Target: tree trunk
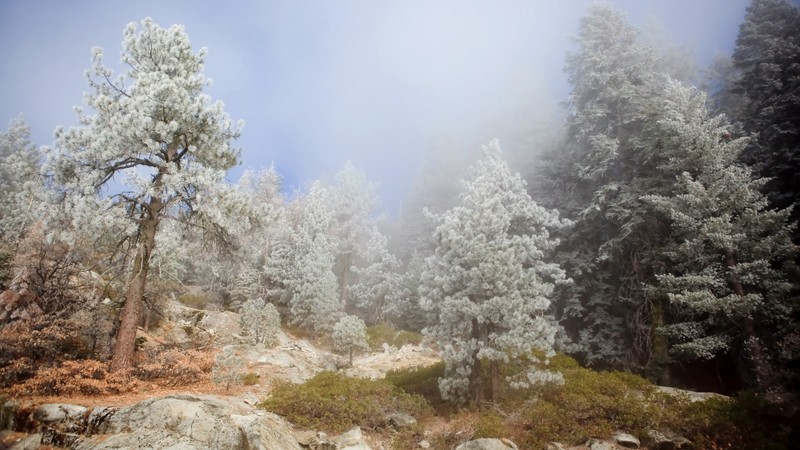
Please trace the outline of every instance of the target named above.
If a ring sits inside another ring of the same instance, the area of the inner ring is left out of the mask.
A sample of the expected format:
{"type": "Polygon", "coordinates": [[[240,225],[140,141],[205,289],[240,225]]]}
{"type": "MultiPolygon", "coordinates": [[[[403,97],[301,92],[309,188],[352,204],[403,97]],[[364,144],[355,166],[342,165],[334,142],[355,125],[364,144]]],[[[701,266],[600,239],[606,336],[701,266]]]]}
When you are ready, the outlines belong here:
{"type": "Polygon", "coordinates": [[[348,251],[348,253],[343,254],[342,269],[341,282],[339,296],[340,294],[340,302],[343,310],[347,310],[347,295],[349,280],[351,261],[351,255],[348,251]]]}
{"type": "MultiPolygon", "coordinates": [[[[139,224],[139,242],[134,261],[132,278],[125,295],[125,303],[120,318],[120,323],[115,343],[111,364],[111,371],[115,372],[132,368],[135,346],[136,334],[140,318],[149,267],[150,258],[155,245],[155,234],[157,226],[157,216],[151,211],[139,224]]],[[[160,207],[160,201],[151,201],[150,206],[160,207]]]]}
{"type": "Polygon", "coordinates": [[[349,366],[352,367],[353,367],[353,350],[354,349],[350,348],[349,353],[349,366]]]}
{"type": "Polygon", "coordinates": [[[490,361],[490,401],[495,402],[499,400],[500,392],[500,380],[499,365],[498,361],[490,361]]]}
{"type": "Polygon", "coordinates": [[[658,296],[654,299],[651,312],[651,316],[652,368],[652,374],[657,382],[662,385],[671,386],[671,376],[669,364],[670,360],[668,339],[659,329],[664,326],[665,320],[665,302],[663,296],[658,296]]]}
{"type": "MultiPolygon", "coordinates": [[[[472,366],[470,374],[470,389],[473,395],[472,402],[472,406],[480,406],[484,401],[484,390],[481,366],[481,362],[478,358],[478,351],[477,349],[473,352],[472,359],[472,366]]],[[[477,319],[472,319],[472,337],[479,341],[480,335],[479,325],[477,319]]]]}
{"type": "MultiPolygon", "coordinates": [[[[755,387],[759,386],[759,376],[763,371],[763,354],[759,341],[755,335],[755,323],[751,314],[747,314],[743,319],[744,341],[743,356],[749,360],[740,365],[741,368],[740,379],[743,384],[748,386],[755,387]],[[748,371],[752,373],[745,373],[748,371]]],[[[726,251],[725,255],[726,259],[726,265],[731,271],[729,282],[731,287],[736,295],[744,297],[746,293],[742,283],[737,275],[732,271],[736,268],[737,262],[735,256],[732,251],[726,251]]]]}

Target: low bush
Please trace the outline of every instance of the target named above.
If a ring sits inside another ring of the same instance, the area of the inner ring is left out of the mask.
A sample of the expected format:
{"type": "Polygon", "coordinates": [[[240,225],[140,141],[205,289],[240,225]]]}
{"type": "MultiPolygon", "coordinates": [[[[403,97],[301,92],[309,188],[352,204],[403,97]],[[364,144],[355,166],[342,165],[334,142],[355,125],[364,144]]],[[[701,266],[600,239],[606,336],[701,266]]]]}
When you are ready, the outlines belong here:
{"type": "Polygon", "coordinates": [[[781,406],[769,402],[749,392],[742,392],[731,398],[713,398],[699,402],[685,401],[676,408],[674,414],[670,418],[671,425],[679,430],[693,442],[697,448],[713,448],[781,450],[790,448],[789,442],[796,442],[796,436],[792,436],[793,431],[800,429],[800,419],[789,416],[781,406]]]}
{"type": "Polygon", "coordinates": [[[241,376],[241,380],[242,384],[246,386],[250,386],[258,384],[260,376],[255,373],[251,372],[241,376]]]}
{"type": "Polygon", "coordinates": [[[440,362],[426,367],[415,367],[392,370],[386,374],[385,380],[406,393],[423,397],[437,412],[441,413],[449,411],[452,407],[442,399],[438,385],[438,379],[444,375],[444,362],[440,362]]]}
{"type": "Polygon", "coordinates": [[[135,376],[143,380],[157,380],[159,384],[174,386],[198,381],[211,371],[213,364],[213,358],[209,353],[193,350],[173,350],[159,352],[151,355],[145,354],[136,366],[133,372],[135,376]]]}
{"type": "Polygon", "coordinates": [[[383,323],[367,327],[367,339],[370,348],[375,351],[381,351],[384,343],[399,348],[406,344],[419,345],[422,341],[422,335],[404,330],[397,330],[389,324],[383,323]]]}
{"type": "Polygon", "coordinates": [[[83,359],[89,356],[90,351],[81,335],[82,324],[69,320],[40,316],[32,319],[20,320],[6,325],[0,329],[0,387],[6,387],[22,382],[35,375],[38,370],[47,368],[58,367],[62,361],[69,360],[83,359]]]}
{"type": "Polygon", "coordinates": [[[529,392],[505,400],[506,405],[518,408],[519,413],[512,428],[525,432],[517,438],[525,446],[539,446],[551,441],[558,441],[566,443],[580,443],[591,437],[608,437],[616,430],[621,429],[642,436],[648,427],[653,425],[653,413],[649,410],[644,391],[651,390],[647,381],[634,375],[620,372],[597,372],[582,368],[562,370],[565,380],[564,386],[554,385],[535,386],[524,390],[529,392]]]}
{"type": "Polygon", "coordinates": [[[355,426],[374,429],[388,426],[387,415],[393,412],[404,412],[419,418],[429,415],[432,411],[423,397],[406,393],[384,380],[373,380],[349,377],[335,372],[321,372],[303,384],[293,384],[282,380],[276,383],[270,397],[259,404],[260,407],[284,416],[291,422],[299,426],[335,433],[340,433],[355,426]]]}
{"type": "MultiPolygon", "coordinates": [[[[645,379],[630,373],[596,371],[580,367],[573,359],[562,355],[556,356],[538,364],[539,368],[561,372],[565,384],[546,384],[517,389],[507,389],[498,401],[479,410],[463,410],[454,414],[448,427],[432,438],[433,443],[447,448],[469,439],[485,437],[508,437],[522,448],[540,448],[553,440],[568,445],[580,445],[590,438],[608,438],[617,430],[623,430],[639,437],[644,445],[648,445],[648,430],[674,432],[690,440],[691,448],[762,449],[787,449],[796,438],[791,432],[800,428],[797,417],[790,414],[791,406],[771,403],[753,394],[743,393],[732,398],[719,397],[693,403],[688,397],[661,392],[645,379]]],[[[408,369],[389,373],[386,378],[403,390],[425,396],[434,405],[438,392],[436,379],[444,368],[442,364],[421,369],[408,369]]],[[[517,373],[524,364],[518,362],[501,366],[504,376],[517,373]]],[[[535,356],[542,361],[541,355],[535,356]]]]}
{"type": "Polygon", "coordinates": [[[177,300],[184,305],[192,308],[202,310],[206,308],[209,303],[213,300],[207,295],[201,294],[187,293],[178,297],[177,300]]]}
{"type": "Polygon", "coordinates": [[[245,362],[233,347],[226,347],[214,357],[213,366],[211,370],[211,379],[214,383],[228,391],[232,385],[243,383],[244,381],[243,377],[245,368],[245,362]]]}
{"type": "Polygon", "coordinates": [[[81,360],[77,361],[64,361],[59,367],[46,367],[39,370],[30,378],[23,383],[13,386],[10,392],[16,395],[73,395],[77,394],[92,395],[100,395],[117,394],[134,390],[137,385],[136,380],[126,373],[109,373],[106,364],[95,360],[81,360]]]}

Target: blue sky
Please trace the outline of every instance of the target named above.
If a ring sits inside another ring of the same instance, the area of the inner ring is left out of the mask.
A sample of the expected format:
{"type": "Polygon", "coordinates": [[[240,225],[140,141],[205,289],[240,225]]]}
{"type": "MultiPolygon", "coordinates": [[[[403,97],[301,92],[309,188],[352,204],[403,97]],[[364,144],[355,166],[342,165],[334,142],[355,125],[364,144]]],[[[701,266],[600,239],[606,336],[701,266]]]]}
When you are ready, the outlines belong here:
{"type": "MultiPolygon", "coordinates": [[[[237,146],[242,149],[243,166],[257,169],[274,161],[288,188],[301,187],[313,179],[331,177],[349,159],[379,185],[384,209],[395,212],[432,137],[438,134],[463,137],[459,144],[471,148],[493,136],[493,127],[522,109],[549,109],[568,96],[569,87],[562,72],[564,57],[589,2],[581,0],[479,1],[202,1],[54,1],[5,0],[0,3],[0,121],[7,122],[21,113],[32,129],[32,140],[39,145],[50,144],[55,126],[77,124],[74,108],[88,89],[83,73],[90,65],[90,48],[103,46],[107,61],[117,63],[124,26],[149,16],[164,28],[176,22],[184,25],[195,48],[208,47],[205,74],[215,82],[208,92],[214,100],[222,100],[232,120],[244,119],[247,124],[237,146]]],[[[626,13],[631,23],[643,27],[656,20],[673,43],[688,46],[703,64],[717,52],[731,52],[748,0],[619,0],[609,2],[626,13]]],[[[233,181],[239,178],[241,168],[228,174],[233,181]]]]}

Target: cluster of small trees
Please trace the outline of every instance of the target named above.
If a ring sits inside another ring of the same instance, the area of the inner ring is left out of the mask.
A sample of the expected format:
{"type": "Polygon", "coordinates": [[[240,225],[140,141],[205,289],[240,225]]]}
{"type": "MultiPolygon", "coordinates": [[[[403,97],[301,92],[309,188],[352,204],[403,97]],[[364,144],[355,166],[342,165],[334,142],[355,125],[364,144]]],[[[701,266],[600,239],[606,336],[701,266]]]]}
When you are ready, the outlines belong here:
{"type": "MultiPolygon", "coordinates": [[[[304,191],[286,199],[276,168],[246,173],[236,186],[225,183],[224,174],[240,160],[232,143],[243,129],[203,93],[205,49],[195,54],[182,27],[161,28],[149,19],[126,28],[122,60],[127,70],[115,79],[96,48],[86,111],[78,110],[81,126],[59,131],[42,168],[23,121],[15,119],[0,141],[0,232],[8,254],[36,222],[49,231],[41,240],[77,248],[83,240],[108,258],[94,258],[93,269],[117,281],[119,314],[111,368],[120,371],[132,365],[136,330],[150,281],[169,278],[206,286],[229,308],[241,310],[243,328],[253,343],[271,342],[281,321],[332,337],[335,347],[350,356],[366,347],[366,326],[388,321],[424,333],[437,342],[447,367],[439,386],[445,399],[477,403],[500,394],[500,365],[559,347],[590,365],[643,371],[667,383],[672,363],[683,360],[730,361],[738,368],[738,385],[766,389],[780,384],[777,368],[797,362],[797,230],[798,92],[800,76],[800,12],[784,0],[754,0],[743,23],[731,64],[719,64],[711,98],[692,86],[661,51],[647,44],[621,14],[606,6],[592,6],[582,21],[575,52],[568,55],[566,69],[572,88],[563,144],[556,146],[529,184],[509,167],[496,140],[484,148],[484,155],[459,188],[439,179],[444,196],[417,199],[416,207],[431,206],[427,221],[405,222],[403,232],[386,236],[391,227],[375,218],[376,190],[361,171],[348,162],[332,183],[315,182],[304,191]],[[390,253],[391,237],[406,239],[390,253]]],[[[527,380],[558,378],[529,372],[527,380]]]]}

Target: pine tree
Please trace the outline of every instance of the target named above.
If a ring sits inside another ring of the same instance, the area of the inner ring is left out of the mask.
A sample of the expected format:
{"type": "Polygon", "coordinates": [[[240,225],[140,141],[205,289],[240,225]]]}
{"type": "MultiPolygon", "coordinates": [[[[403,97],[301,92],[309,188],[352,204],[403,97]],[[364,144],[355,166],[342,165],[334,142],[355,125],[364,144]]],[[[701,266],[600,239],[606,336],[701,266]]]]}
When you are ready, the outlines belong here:
{"type": "Polygon", "coordinates": [[[273,344],[280,329],[280,316],[274,305],[266,302],[260,298],[247,300],[242,306],[241,311],[241,323],[243,332],[248,338],[251,344],[273,344]]]}
{"type": "Polygon", "coordinates": [[[368,349],[366,330],[366,326],[363,320],[355,316],[349,315],[343,315],[334,326],[332,332],[332,337],[334,345],[337,351],[348,354],[349,358],[349,364],[352,368],[353,362],[353,356],[356,351],[362,351],[368,349]]]}
{"type": "Polygon", "coordinates": [[[224,231],[218,224],[221,220],[235,215],[235,210],[245,208],[247,204],[235,203],[225,214],[220,207],[223,201],[235,199],[220,191],[226,170],[237,164],[239,152],[231,146],[231,141],[239,136],[239,129],[232,124],[221,103],[209,104],[209,98],[201,92],[208,82],[202,74],[206,49],[194,54],[184,27],[176,25],[164,30],[148,18],[143,21],[141,32],[132,22],[124,32],[122,60],[127,70],[114,81],[111,69],[104,65],[102,48],[93,48],[94,67],[87,75],[92,92],[86,96],[87,109],[78,109],[81,126],[57,130],[54,148],[50,150],[48,168],[58,189],[64,196],[64,206],[72,217],[77,229],[91,231],[112,230],[119,238],[119,242],[132,244],[133,253],[128,283],[111,368],[116,371],[129,368],[132,364],[136,331],[151,260],[162,221],[173,218],[185,223],[199,224],[207,230],[224,231]],[[214,204],[213,210],[203,206],[214,204]]]}
{"type": "Polygon", "coordinates": [[[339,288],[339,300],[343,307],[351,307],[352,300],[350,291],[355,281],[353,275],[353,267],[358,261],[359,255],[369,236],[371,220],[369,216],[377,204],[376,186],[368,181],[364,173],[348,161],[342,170],[335,175],[336,183],[330,190],[331,197],[328,205],[333,219],[330,230],[331,238],[337,243],[336,258],[336,271],[339,288]]]}
{"type": "Polygon", "coordinates": [[[478,164],[473,178],[465,183],[458,205],[436,217],[435,254],[427,260],[423,280],[421,305],[438,317],[425,333],[438,340],[446,366],[445,376],[440,380],[440,389],[444,398],[459,402],[481,403],[483,399],[484,383],[480,360],[488,360],[490,364],[490,396],[496,399],[500,385],[498,363],[528,353],[534,348],[551,352],[556,328],[543,316],[549,305],[554,283],[565,282],[565,274],[558,266],[543,260],[559,242],[550,237],[550,230],[566,226],[569,222],[559,219],[556,212],[546,210],[532,201],[519,174],[513,174],[502,159],[499,144],[494,140],[485,150],[485,156],[478,164]]]}
{"type": "MultiPolygon", "coordinates": [[[[797,169],[800,165],[800,9],[785,0],[753,0],[740,27],[733,55],[733,64],[738,73],[730,91],[744,99],[743,113],[734,117],[742,121],[746,131],[756,135],[742,154],[742,160],[754,167],[758,176],[772,179],[765,186],[773,205],[780,209],[788,207],[800,201],[800,173],[797,169]]],[[[792,214],[793,220],[800,220],[800,209],[795,208],[792,214]]],[[[794,242],[800,245],[800,235],[795,231],[794,242]]]]}
{"type": "Polygon", "coordinates": [[[351,293],[356,307],[361,317],[365,318],[366,322],[373,325],[384,321],[390,305],[394,302],[397,294],[400,277],[398,273],[400,263],[388,250],[388,240],[377,228],[373,226],[369,239],[361,251],[360,263],[354,269],[358,282],[352,286],[351,293]]]}
{"type": "Polygon", "coordinates": [[[654,114],[664,78],[659,69],[659,61],[654,51],[642,43],[639,31],[627,23],[623,15],[606,6],[593,6],[581,22],[577,52],[567,55],[566,71],[573,86],[569,99],[568,138],[560,154],[553,155],[547,171],[554,206],[576,222],[565,238],[558,257],[575,283],[560,290],[555,311],[589,365],[621,368],[638,366],[652,360],[654,349],[658,348],[652,337],[653,313],[659,311],[641,288],[652,273],[651,251],[658,246],[660,224],[642,213],[640,197],[663,184],[655,167],[644,131],[654,114]]]}
{"type": "Polygon", "coordinates": [[[425,258],[418,253],[414,253],[399,278],[396,292],[393,296],[393,301],[388,307],[387,315],[395,326],[407,330],[420,331],[430,324],[428,314],[420,306],[421,295],[420,291],[425,265],[425,258]]]}
{"type": "Polygon", "coordinates": [[[331,192],[317,183],[312,186],[309,192],[300,203],[294,229],[289,236],[290,241],[279,249],[276,255],[278,263],[276,274],[287,288],[289,315],[291,323],[319,332],[330,332],[342,313],[342,306],[339,301],[336,277],[333,271],[335,262],[336,241],[331,238],[329,231],[333,218],[329,206],[331,192]]]}
{"type": "Polygon", "coordinates": [[[21,116],[9,121],[8,131],[0,133],[0,198],[0,241],[11,242],[17,242],[22,236],[25,229],[38,219],[37,208],[44,201],[43,190],[44,185],[39,173],[39,154],[34,146],[30,141],[30,130],[21,116]]]}
{"type": "Polygon", "coordinates": [[[662,254],[668,269],[657,277],[657,288],[667,295],[677,320],[661,328],[670,339],[672,351],[680,357],[692,359],[710,359],[721,354],[734,355],[739,359],[740,375],[745,385],[762,388],[766,372],[767,350],[792,329],[792,307],[788,296],[791,286],[787,272],[797,251],[790,238],[793,228],[789,223],[789,210],[771,209],[761,191],[766,180],[753,178],[748,167],[736,162],[750,139],[734,136],[731,126],[723,116],[710,117],[705,106],[706,96],[675,81],[668,83],[663,115],[654,131],[666,157],[661,169],[676,176],[677,184],[670,195],[650,195],[645,199],[671,222],[671,244],[663,249],[662,254]]]}

